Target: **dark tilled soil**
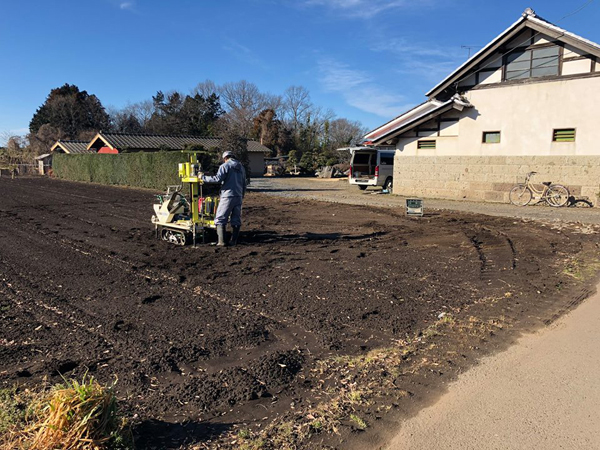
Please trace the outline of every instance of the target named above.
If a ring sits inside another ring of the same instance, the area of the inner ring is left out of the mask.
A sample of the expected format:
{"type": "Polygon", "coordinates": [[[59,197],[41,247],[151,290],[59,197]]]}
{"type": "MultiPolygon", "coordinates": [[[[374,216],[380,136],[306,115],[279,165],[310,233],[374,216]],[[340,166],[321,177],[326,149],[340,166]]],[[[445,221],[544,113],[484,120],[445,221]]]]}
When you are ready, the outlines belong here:
{"type": "Polygon", "coordinates": [[[564,310],[567,303],[553,303],[552,298],[562,285],[561,297],[572,287],[563,271],[566,263],[595,247],[595,237],[566,230],[556,230],[516,220],[456,213],[442,213],[414,220],[388,209],[274,198],[252,193],[245,200],[242,245],[222,250],[210,245],[182,248],[155,239],[150,222],[153,199],[152,192],[73,183],[41,178],[0,179],[0,385],[34,385],[45,377],[59,382],[61,375],[79,377],[87,371],[105,383],[117,379],[118,394],[137,425],[138,445],[161,448],[193,443],[208,445],[239,423],[264,423],[300,403],[309,403],[315,394],[308,374],[317,362],[342,355],[360,355],[411,336],[435,322],[441,313],[456,314],[488,298],[510,298],[510,305],[493,302],[499,313],[516,319],[531,312],[537,301],[548,319],[564,310]]]}

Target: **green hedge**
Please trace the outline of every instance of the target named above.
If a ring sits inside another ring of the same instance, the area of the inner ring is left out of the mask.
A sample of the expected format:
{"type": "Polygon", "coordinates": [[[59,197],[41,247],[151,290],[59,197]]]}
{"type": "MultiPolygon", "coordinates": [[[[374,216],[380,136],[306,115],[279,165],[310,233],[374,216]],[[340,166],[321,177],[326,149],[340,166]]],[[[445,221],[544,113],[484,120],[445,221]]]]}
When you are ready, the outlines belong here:
{"type": "Polygon", "coordinates": [[[187,161],[188,156],[179,152],[171,151],[161,151],[159,152],[146,152],[115,154],[54,154],[53,159],[53,172],[59,178],[74,181],[92,182],[104,184],[122,185],[163,190],[169,185],[175,185],[180,184],[178,173],[178,163],[187,161]]]}

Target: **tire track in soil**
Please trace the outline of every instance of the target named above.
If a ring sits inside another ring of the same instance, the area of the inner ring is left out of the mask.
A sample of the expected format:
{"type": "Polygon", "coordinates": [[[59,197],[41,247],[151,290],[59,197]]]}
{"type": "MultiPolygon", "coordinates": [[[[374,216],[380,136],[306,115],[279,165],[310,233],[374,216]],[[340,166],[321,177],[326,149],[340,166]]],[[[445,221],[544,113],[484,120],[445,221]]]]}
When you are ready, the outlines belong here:
{"type": "MultiPolygon", "coordinates": [[[[298,334],[298,331],[312,335],[314,333],[308,330],[300,328],[291,321],[280,317],[275,317],[262,311],[256,311],[244,305],[243,309],[283,324],[294,329],[293,334],[298,334]]],[[[314,235],[309,235],[302,238],[298,238],[293,235],[278,236],[278,241],[288,241],[292,243],[299,243],[322,240],[324,236],[314,235]]],[[[342,240],[355,241],[369,241],[377,238],[381,233],[376,232],[365,235],[359,236],[340,237],[342,240]]],[[[230,306],[237,306],[242,303],[234,303],[213,292],[203,289],[206,295],[230,306]]],[[[87,252],[76,246],[73,240],[69,240],[61,239],[59,244],[73,247],[77,251],[81,252],[85,254],[87,252]]],[[[163,279],[171,281],[177,285],[182,286],[176,277],[163,276],[163,279]]],[[[87,220],[76,216],[77,220],[83,221],[89,225],[101,225],[100,223],[87,220]]],[[[99,258],[106,263],[111,263],[101,252],[95,251],[99,258]]],[[[374,338],[382,342],[386,340],[385,336],[376,332],[374,338]]],[[[356,332],[360,332],[359,328],[346,323],[345,327],[356,332]]],[[[131,267],[135,264],[119,259],[120,263],[131,267]]],[[[116,260],[116,256],[112,255],[108,255],[109,260],[116,260]]],[[[91,246],[95,245],[87,239],[84,241],[91,246]]],[[[160,279],[154,275],[150,277],[155,281],[160,279]]],[[[46,190],[43,192],[57,193],[56,191],[46,190]]],[[[69,217],[76,217],[69,214],[63,214],[69,217]]],[[[86,196],[72,196],[77,197],[91,198],[86,196]]],[[[143,269],[148,273],[150,273],[150,269],[143,269]]],[[[317,350],[321,345],[314,345],[317,350]]],[[[316,343],[315,338],[312,343],[316,343]]],[[[130,272],[136,275],[136,272],[130,272]]]]}
{"type": "MultiPolygon", "coordinates": [[[[9,295],[29,308],[0,313],[1,325],[8,323],[14,332],[1,335],[0,343],[51,320],[60,326],[39,332],[51,342],[61,338],[60,323],[72,333],[73,373],[78,374],[83,362],[98,363],[95,373],[105,381],[118,371],[122,393],[128,395],[128,406],[145,418],[174,417],[210,418],[227,412],[217,422],[255,420],[257,405],[266,409],[261,415],[273,416],[289,408],[291,400],[312,401],[303,378],[315,360],[331,355],[364,353],[369,347],[361,347],[371,335],[373,345],[400,339],[436,320],[440,310],[455,314],[484,297],[501,298],[508,289],[514,296],[497,304],[488,315],[504,314],[514,322],[521,320],[524,302],[537,289],[545,293],[552,271],[540,272],[549,256],[577,253],[568,237],[511,220],[482,218],[478,216],[445,213],[418,221],[378,208],[271,199],[250,194],[246,202],[245,245],[223,252],[209,248],[175,249],[153,239],[149,223],[152,195],[146,192],[30,178],[13,184],[0,180],[6,200],[0,207],[1,270],[20,291],[9,295]],[[86,356],[77,346],[87,341],[98,342],[98,352],[86,356]],[[479,252],[470,239],[475,237],[486,262],[469,260],[479,252]],[[30,300],[36,297],[50,308],[59,307],[63,316],[30,300]],[[65,314],[88,326],[88,331],[71,323],[65,314]],[[101,353],[111,345],[115,348],[108,361],[101,353]],[[331,350],[330,343],[336,341],[340,346],[331,350]]],[[[0,347],[0,371],[21,355],[31,360],[37,352],[26,345],[16,353],[0,347]]],[[[542,296],[535,301],[543,310],[553,306],[552,300],[542,296]]],[[[49,370],[34,368],[30,381],[49,370]]],[[[14,375],[0,378],[2,384],[17,379],[14,375]]],[[[41,343],[36,347],[46,353],[52,348],[41,343]]]]}
{"type": "Polygon", "coordinates": [[[126,271],[131,276],[147,279],[157,282],[166,281],[173,284],[173,287],[183,290],[186,294],[209,297],[225,305],[246,311],[250,313],[270,320],[292,330],[290,333],[299,332],[311,335],[314,333],[300,327],[288,320],[270,315],[262,311],[256,311],[246,305],[239,303],[234,304],[223,296],[206,288],[188,286],[185,282],[182,283],[178,277],[166,274],[162,272],[145,268],[139,268],[132,262],[126,261],[114,255],[106,255],[93,247],[91,242],[87,241],[88,246],[79,245],[74,241],[63,238],[57,238],[53,233],[44,231],[38,228],[37,233],[42,234],[48,240],[53,240],[55,244],[63,247],[67,247],[80,254],[97,261],[101,261],[109,266],[126,271]]]}
{"type": "MultiPolygon", "coordinates": [[[[278,325],[272,328],[276,330],[270,339],[271,345],[259,345],[260,351],[251,352],[248,357],[240,356],[236,359],[234,354],[228,355],[227,362],[218,367],[218,361],[211,360],[211,373],[236,366],[246,366],[250,360],[269,352],[272,347],[280,347],[282,343],[289,345],[292,341],[296,346],[298,341],[296,336],[301,335],[305,341],[313,334],[293,324],[289,323],[285,324],[279,319],[272,318],[263,313],[253,311],[243,305],[233,305],[221,296],[206,289],[202,289],[201,294],[238,310],[243,309],[256,316],[267,318],[278,325]]],[[[193,289],[181,284],[178,278],[162,273],[148,269],[138,270],[132,270],[133,264],[111,255],[106,256],[92,247],[80,245],[70,240],[58,237],[54,233],[44,230],[38,229],[37,233],[43,235],[46,241],[49,241],[52,247],[57,246],[69,248],[78,254],[97,262],[101,261],[105,264],[123,271],[130,276],[157,281],[166,281],[196,298],[199,293],[198,289],[193,289]]],[[[79,315],[85,318],[85,322],[90,323],[95,318],[86,313],[83,309],[77,308],[71,302],[70,307],[77,309],[79,315]]],[[[312,338],[307,350],[311,352],[320,353],[316,340],[312,338]]],[[[207,371],[206,363],[204,364],[197,364],[189,366],[197,370],[207,371]]],[[[57,314],[61,315],[61,311],[56,308],[37,302],[37,304],[52,310],[57,314]]],[[[26,240],[31,235],[24,231],[20,237],[21,241],[26,240]]],[[[117,342],[114,337],[110,340],[112,346],[117,342]]],[[[106,339],[106,333],[97,333],[106,339]]],[[[177,366],[174,370],[181,370],[177,366]]],[[[32,280],[28,280],[31,285],[32,280]]]]}

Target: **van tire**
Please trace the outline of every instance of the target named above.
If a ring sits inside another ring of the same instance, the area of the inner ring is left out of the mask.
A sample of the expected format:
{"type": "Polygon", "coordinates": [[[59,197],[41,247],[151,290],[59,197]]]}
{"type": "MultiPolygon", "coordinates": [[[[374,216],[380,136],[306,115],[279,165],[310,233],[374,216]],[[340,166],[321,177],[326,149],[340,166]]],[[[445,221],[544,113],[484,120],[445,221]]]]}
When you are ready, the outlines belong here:
{"type": "Polygon", "coordinates": [[[392,177],[388,177],[385,182],[383,186],[383,189],[386,190],[391,193],[393,188],[393,179],[392,177]]]}
{"type": "Polygon", "coordinates": [[[366,190],[368,186],[366,185],[358,185],[358,188],[362,191],[366,190]]]}

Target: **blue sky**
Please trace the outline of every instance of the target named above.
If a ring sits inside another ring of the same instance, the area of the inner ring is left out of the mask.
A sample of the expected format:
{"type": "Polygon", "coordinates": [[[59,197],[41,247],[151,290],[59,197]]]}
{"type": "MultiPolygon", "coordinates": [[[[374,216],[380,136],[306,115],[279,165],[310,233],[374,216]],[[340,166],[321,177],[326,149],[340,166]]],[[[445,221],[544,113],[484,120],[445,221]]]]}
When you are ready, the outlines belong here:
{"type": "Polygon", "coordinates": [[[580,13],[560,21],[562,17],[584,4],[585,0],[568,1],[394,0],[223,0],[219,1],[197,0],[45,0],[2,0],[0,6],[0,135],[8,131],[26,134],[30,118],[52,88],[68,82],[97,95],[105,106],[119,107],[151,97],[156,91],[176,89],[187,93],[200,81],[210,79],[219,84],[244,79],[256,83],[262,91],[280,95],[289,85],[303,85],[309,89],[314,104],[334,110],[338,116],[360,121],[368,128],[374,128],[423,100],[426,92],[467,58],[469,52],[462,45],[483,46],[517,19],[526,7],[532,7],[542,17],[596,42],[600,42],[600,0],[594,1],[580,13]]]}

